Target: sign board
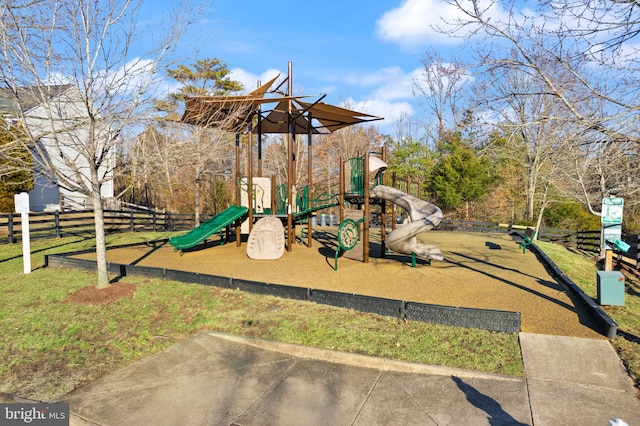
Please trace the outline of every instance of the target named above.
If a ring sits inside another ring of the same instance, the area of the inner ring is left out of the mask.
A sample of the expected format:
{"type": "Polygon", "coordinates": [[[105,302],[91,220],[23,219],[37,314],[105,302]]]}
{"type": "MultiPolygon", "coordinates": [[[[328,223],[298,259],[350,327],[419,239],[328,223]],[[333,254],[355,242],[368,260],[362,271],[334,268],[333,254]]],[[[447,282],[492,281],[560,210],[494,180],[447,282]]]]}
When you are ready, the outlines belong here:
{"type": "Polygon", "coordinates": [[[622,224],[623,212],[623,208],[624,202],[623,198],[603,198],[602,203],[602,210],[601,223],[604,225],[622,224]]]}
{"type": "Polygon", "coordinates": [[[15,209],[16,213],[29,213],[30,208],[29,201],[29,194],[25,192],[21,192],[23,193],[15,194],[14,197],[15,209]]]}
{"type": "Polygon", "coordinates": [[[606,243],[606,241],[614,242],[622,238],[621,227],[615,226],[610,227],[605,227],[603,230],[603,235],[602,248],[609,248],[606,243]]]}

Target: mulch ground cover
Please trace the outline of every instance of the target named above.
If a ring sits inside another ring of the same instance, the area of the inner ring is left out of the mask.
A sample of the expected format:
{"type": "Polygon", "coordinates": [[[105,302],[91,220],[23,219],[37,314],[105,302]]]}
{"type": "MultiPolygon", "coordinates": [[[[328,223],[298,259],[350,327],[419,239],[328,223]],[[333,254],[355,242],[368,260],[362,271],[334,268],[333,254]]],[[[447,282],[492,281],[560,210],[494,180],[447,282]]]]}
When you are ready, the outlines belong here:
{"type": "MultiPolygon", "coordinates": [[[[312,247],[296,244],[278,260],[252,260],[246,254],[246,243],[238,247],[233,241],[223,245],[214,240],[186,251],[181,255],[167,243],[155,246],[143,246],[108,250],[107,257],[109,262],[173,269],[264,282],[448,306],[514,311],[521,313],[521,331],[545,334],[595,338],[605,338],[597,330],[589,315],[572,294],[552,277],[543,264],[530,249],[525,254],[508,234],[457,233],[444,231],[430,231],[420,235],[419,239],[438,246],[444,254],[444,261],[433,261],[430,266],[420,259],[415,267],[411,267],[411,256],[394,254],[381,257],[379,230],[371,229],[371,257],[368,263],[340,257],[337,271],[334,267],[334,257],[336,245],[335,228],[325,227],[315,232],[312,247]]],[[[92,258],[93,254],[86,254],[78,257],[92,258]]]]}

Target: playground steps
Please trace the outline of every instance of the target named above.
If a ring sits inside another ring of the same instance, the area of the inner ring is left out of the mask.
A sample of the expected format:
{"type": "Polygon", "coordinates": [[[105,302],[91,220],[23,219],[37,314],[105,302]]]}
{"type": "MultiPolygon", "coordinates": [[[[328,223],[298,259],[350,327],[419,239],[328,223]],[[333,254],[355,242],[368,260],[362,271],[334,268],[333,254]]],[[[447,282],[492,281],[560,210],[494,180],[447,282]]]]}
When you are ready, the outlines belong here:
{"type": "Polygon", "coordinates": [[[169,243],[173,246],[175,250],[182,250],[190,248],[202,242],[207,238],[215,233],[219,232],[232,223],[247,214],[247,207],[237,206],[231,206],[208,221],[195,228],[183,235],[170,238],[169,243]]]}

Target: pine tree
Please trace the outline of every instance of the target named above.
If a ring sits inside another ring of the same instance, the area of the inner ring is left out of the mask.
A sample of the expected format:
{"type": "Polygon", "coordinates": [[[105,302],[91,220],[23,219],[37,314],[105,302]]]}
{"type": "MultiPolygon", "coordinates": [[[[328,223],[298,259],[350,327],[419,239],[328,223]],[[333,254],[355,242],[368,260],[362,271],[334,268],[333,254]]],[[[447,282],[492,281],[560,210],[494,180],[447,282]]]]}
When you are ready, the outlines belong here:
{"type": "Polygon", "coordinates": [[[453,134],[439,143],[439,149],[443,155],[435,167],[431,184],[431,188],[441,207],[448,209],[455,209],[465,204],[465,217],[469,217],[468,205],[470,201],[480,199],[488,194],[495,180],[490,159],[483,157],[478,157],[472,147],[461,140],[459,134],[453,134]]]}

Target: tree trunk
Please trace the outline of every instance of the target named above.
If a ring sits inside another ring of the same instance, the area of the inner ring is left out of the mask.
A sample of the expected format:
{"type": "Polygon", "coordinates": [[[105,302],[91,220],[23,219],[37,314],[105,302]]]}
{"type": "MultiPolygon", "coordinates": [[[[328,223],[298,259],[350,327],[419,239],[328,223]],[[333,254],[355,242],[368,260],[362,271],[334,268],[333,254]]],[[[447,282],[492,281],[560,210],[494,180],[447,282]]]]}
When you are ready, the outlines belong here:
{"type": "Polygon", "coordinates": [[[535,216],[535,197],[537,180],[537,176],[531,169],[527,176],[526,203],[527,201],[526,210],[526,220],[533,220],[535,216]]]}
{"type": "Polygon", "coordinates": [[[536,240],[538,239],[544,212],[548,203],[547,197],[549,186],[548,182],[544,188],[542,200],[535,227],[535,232],[534,239],[536,240]]]}
{"type": "Polygon", "coordinates": [[[104,215],[102,201],[99,188],[97,192],[94,189],[92,196],[93,200],[94,216],[96,239],[96,254],[98,279],[96,287],[100,289],[108,288],[110,285],[107,268],[105,231],[104,220],[104,215]]]}

